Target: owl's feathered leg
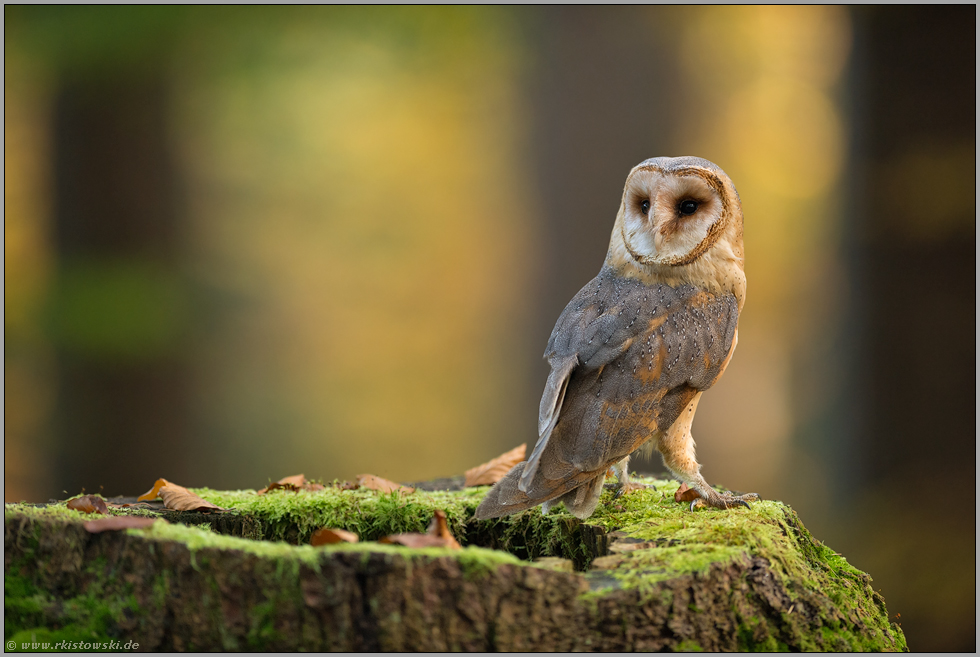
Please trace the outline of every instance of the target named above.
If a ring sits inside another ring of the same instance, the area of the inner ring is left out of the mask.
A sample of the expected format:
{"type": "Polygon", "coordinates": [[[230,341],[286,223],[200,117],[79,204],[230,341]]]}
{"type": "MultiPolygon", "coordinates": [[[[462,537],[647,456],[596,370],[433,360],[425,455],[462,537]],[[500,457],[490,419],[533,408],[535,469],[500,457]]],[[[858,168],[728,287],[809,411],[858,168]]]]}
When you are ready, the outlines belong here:
{"type": "Polygon", "coordinates": [[[605,485],[615,491],[613,499],[617,499],[623,495],[636,490],[641,490],[649,488],[656,488],[654,486],[630,481],[628,471],[628,464],[632,455],[629,455],[610,467],[613,473],[618,479],[618,483],[605,485]]]}
{"type": "Polygon", "coordinates": [[[657,448],[661,452],[665,466],[678,478],[701,495],[701,499],[692,502],[691,508],[706,505],[721,509],[726,509],[742,506],[749,508],[748,501],[761,499],[757,493],[749,493],[739,496],[715,491],[700,474],[700,468],[695,455],[695,443],[690,429],[702,393],[699,391],[671,427],[659,437],[657,448]]]}

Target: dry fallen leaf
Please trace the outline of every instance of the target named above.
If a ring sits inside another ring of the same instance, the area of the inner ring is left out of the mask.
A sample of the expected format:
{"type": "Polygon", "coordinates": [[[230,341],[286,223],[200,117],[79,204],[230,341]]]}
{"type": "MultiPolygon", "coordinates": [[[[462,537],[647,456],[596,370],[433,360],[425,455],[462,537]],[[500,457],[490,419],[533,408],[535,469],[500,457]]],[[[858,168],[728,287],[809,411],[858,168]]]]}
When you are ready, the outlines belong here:
{"type": "Polygon", "coordinates": [[[67,508],[79,511],[85,513],[91,513],[108,514],[106,502],[99,496],[89,494],[69,500],[67,504],[67,508]]]}
{"type": "Polygon", "coordinates": [[[307,481],[304,474],[301,474],[285,477],[276,482],[282,485],[291,485],[295,487],[300,488],[305,485],[307,481]]]}
{"type": "Polygon", "coordinates": [[[462,549],[460,545],[449,530],[445,513],[437,509],[426,534],[416,533],[402,533],[384,537],[378,543],[395,544],[413,548],[426,547],[446,547],[452,549],[462,549]]]}
{"type": "Polygon", "coordinates": [[[676,502],[689,502],[701,497],[698,491],[689,488],[685,483],[682,483],[675,493],[674,498],[676,502]]]}
{"type": "MultiPolygon", "coordinates": [[[[91,533],[100,533],[106,531],[115,531],[133,528],[137,529],[147,528],[159,519],[134,516],[113,516],[90,521],[83,523],[85,530],[91,533]]],[[[161,519],[160,522],[167,522],[161,519]]]]}
{"type": "Polygon", "coordinates": [[[402,533],[381,538],[378,543],[394,544],[412,548],[431,547],[447,547],[445,540],[438,537],[419,533],[402,533]]]}
{"type": "Polygon", "coordinates": [[[154,500],[159,496],[159,492],[162,487],[167,485],[170,483],[166,479],[160,478],[154,484],[150,491],[141,495],[137,499],[138,502],[144,502],[154,500]]]}
{"type": "Polygon", "coordinates": [[[303,474],[293,475],[294,476],[285,477],[276,482],[271,483],[264,489],[257,491],[257,494],[262,495],[272,490],[281,489],[296,491],[302,490],[305,491],[317,491],[326,489],[322,484],[307,481],[303,474]]]}
{"type": "Polygon", "coordinates": [[[444,511],[440,510],[435,510],[433,518],[428,529],[428,534],[436,536],[446,541],[448,547],[455,549],[461,549],[460,545],[456,540],[448,528],[447,517],[444,511]]]}
{"type": "Polygon", "coordinates": [[[311,538],[310,545],[315,546],[344,542],[349,543],[357,543],[359,540],[357,534],[345,530],[332,528],[323,528],[315,531],[311,538]]]}
{"type": "Polygon", "coordinates": [[[137,499],[141,501],[152,500],[158,496],[163,499],[165,508],[180,511],[223,511],[227,510],[208,502],[186,488],[170,482],[161,478],[156,481],[152,489],[137,499]]]}
{"type": "Polygon", "coordinates": [[[510,469],[525,458],[526,452],[526,443],[525,443],[495,458],[488,462],[465,471],[465,486],[491,485],[503,478],[510,469]]]}
{"type": "Polygon", "coordinates": [[[170,484],[160,489],[160,495],[164,502],[165,507],[169,509],[181,511],[224,511],[226,510],[203,499],[194,493],[183,487],[175,484],[170,484]]]}
{"type": "Polygon", "coordinates": [[[380,477],[369,474],[362,474],[356,476],[356,483],[361,487],[386,493],[390,493],[397,490],[403,494],[408,494],[413,493],[415,489],[412,487],[407,487],[380,477]]]}

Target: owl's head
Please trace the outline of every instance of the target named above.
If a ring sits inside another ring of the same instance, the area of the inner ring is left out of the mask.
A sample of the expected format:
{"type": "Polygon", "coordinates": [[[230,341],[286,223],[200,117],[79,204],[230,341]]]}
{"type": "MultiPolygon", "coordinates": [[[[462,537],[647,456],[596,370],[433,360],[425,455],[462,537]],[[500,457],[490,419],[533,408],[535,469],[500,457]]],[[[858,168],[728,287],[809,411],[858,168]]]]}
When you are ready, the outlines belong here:
{"type": "Polygon", "coordinates": [[[616,268],[625,276],[643,279],[646,283],[663,282],[671,285],[692,284],[717,292],[733,292],[742,304],[744,297],[745,280],[743,267],[742,214],[739,197],[729,177],[713,163],[696,157],[660,158],[648,159],[635,167],[627,178],[620,208],[612,234],[607,264],[616,268]]]}

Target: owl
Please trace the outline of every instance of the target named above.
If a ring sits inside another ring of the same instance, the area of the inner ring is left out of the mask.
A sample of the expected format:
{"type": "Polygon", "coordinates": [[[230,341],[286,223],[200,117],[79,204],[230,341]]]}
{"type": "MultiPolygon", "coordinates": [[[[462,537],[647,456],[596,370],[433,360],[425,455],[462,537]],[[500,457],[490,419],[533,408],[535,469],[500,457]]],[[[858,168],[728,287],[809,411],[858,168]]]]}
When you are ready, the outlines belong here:
{"type": "Polygon", "coordinates": [[[540,403],[537,444],[528,459],[514,466],[489,492],[476,511],[477,519],[500,517],[542,504],[544,513],[560,501],[581,520],[590,516],[597,506],[608,468],[618,477],[617,496],[639,487],[628,480],[629,455],[651,442],[673,475],[700,493],[704,504],[721,509],[748,505],[746,500],[759,499],[755,493],[738,496],[714,491],[700,474],[691,427],[701,397],[723,374],[737,345],[737,321],[745,300],[743,221],[740,199],[729,177],[715,164],[696,157],[660,158],[640,162],[628,175],[605,261],[598,275],[577,293],[561,314],[550,337],[545,356],[551,368],[540,403]]]}

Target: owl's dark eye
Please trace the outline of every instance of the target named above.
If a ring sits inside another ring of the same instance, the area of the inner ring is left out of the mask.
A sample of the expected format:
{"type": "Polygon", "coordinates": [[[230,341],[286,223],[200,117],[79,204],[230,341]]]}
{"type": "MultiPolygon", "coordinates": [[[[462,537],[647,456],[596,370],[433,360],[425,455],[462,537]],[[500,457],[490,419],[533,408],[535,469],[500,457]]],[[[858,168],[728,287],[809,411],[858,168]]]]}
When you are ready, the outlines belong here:
{"type": "Polygon", "coordinates": [[[641,210],[642,214],[647,215],[649,211],[650,207],[650,201],[648,200],[644,200],[641,204],[641,210]]]}
{"type": "Polygon", "coordinates": [[[678,207],[680,214],[686,216],[694,214],[698,208],[698,202],[688,199],[681,202],[678,207]]]}

